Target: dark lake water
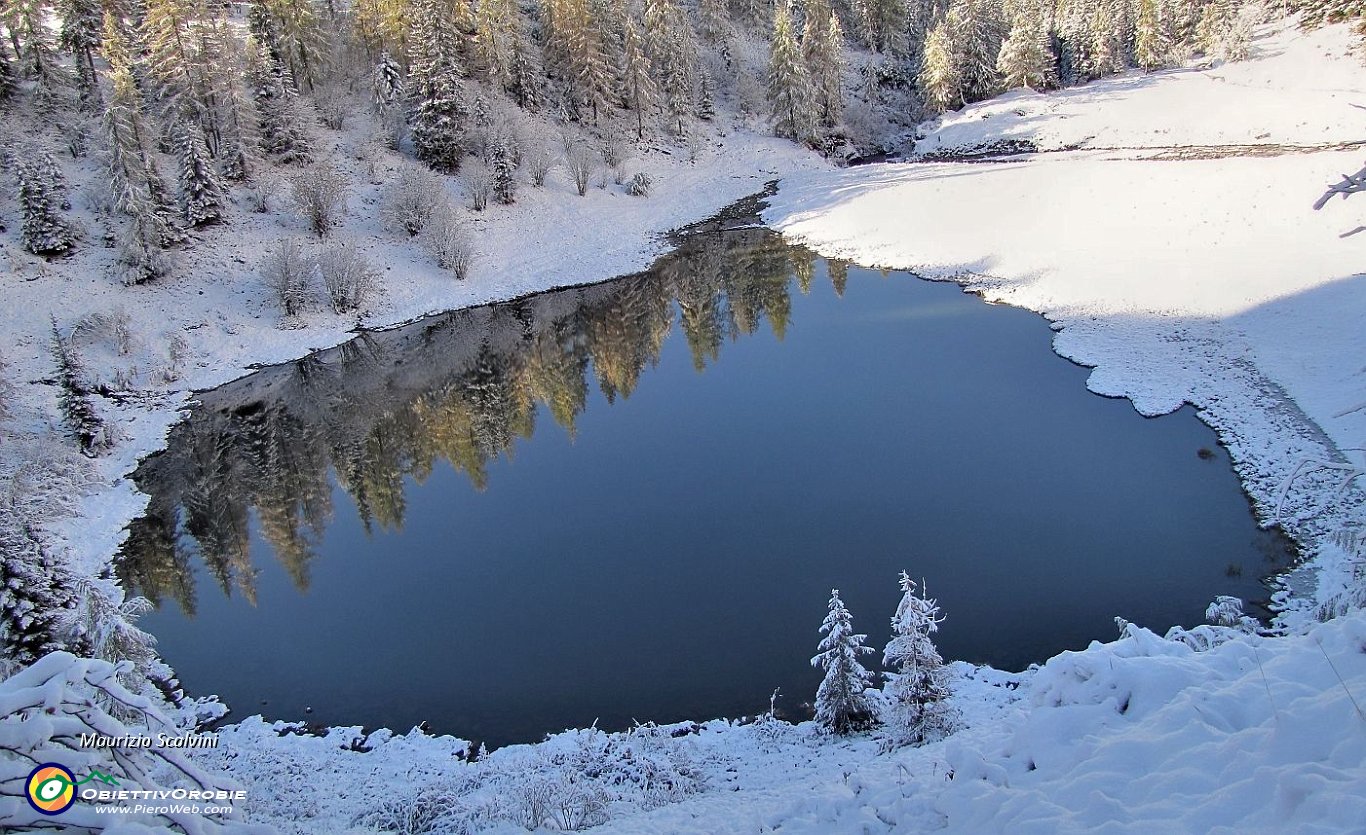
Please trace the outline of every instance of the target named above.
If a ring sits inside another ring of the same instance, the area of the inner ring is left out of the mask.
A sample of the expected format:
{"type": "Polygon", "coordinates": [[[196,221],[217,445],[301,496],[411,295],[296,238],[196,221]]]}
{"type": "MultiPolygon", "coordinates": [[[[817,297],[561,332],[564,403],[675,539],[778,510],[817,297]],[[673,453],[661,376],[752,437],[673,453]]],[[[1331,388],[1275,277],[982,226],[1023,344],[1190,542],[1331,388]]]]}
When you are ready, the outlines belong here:
{"type": "Polygon", "coordinates": [[[987,304],[951,285],[824,261],[760,228],[697,234],[647,274],[443,315],[259,373],[210,393],[137,477],[153,498],[147,516],[135,523],[119,570],[131,588],[159,604],[143,622],[191,693],[220,693],[237,714],[405,729],[425,719],[436,730],[500,745],[599,720],[600,727],[754,713],[782,686],[781,707],[798,716],[820,680],[809,665],[832,586],[880,651],[899,597],[898,572],[924,578],[948,617],[938,636],[944,656],[1014,669],[1115,633],[1114,615],[1155,627],[1198,623],[1214,594],[1264,598],[1259,580],[1287,556],[1280,539],[1258,529],[1225,454],[1190,410],[1153,420],[1085,390],[1086,372],[1051,353],[1049,325],[1033,313],[987,304]]]}

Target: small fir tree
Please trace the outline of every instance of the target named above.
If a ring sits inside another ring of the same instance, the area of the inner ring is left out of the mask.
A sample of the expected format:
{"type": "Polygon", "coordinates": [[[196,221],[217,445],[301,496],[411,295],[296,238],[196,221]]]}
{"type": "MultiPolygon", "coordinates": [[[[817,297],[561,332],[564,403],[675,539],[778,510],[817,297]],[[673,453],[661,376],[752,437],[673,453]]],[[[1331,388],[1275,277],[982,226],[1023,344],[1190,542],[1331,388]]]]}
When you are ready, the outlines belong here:
{"type": "Polygon", "coordinates": [[[194,227],[217,222],[222,219],[224,199],[223,187],[212,165],[200,131],[183,122],[176,127],[175,146],[178,163],[178,179],[181,216],[188,226],[194,227]]]}
{"type": "Polygon", "coordinates": [[[54,318],[51,323],[53,359],[57,369],[58,397],[59,407],[68,429],[79,442],[82,452],[93,456],[102,447],[104,426],[89,399],[88,390],[83,380],[83,365],[75,346],[62,337],[54,318]]]}
{"type": "Polygon", "coordinates": [[[919,77],[920,86],[925,98],[926,105],[933,113],[942,113],[959,105],[963,100],[961,76],[951,44],[947,23],[941,22],[932,29],[925,43],[919,77]]]}
{"type": "Polygon", "coordinates": [[[1159,0],[1139,0],[1137,18],[1135,24],[1134,55],[1135,62],[1144,70],[1150,71],[1166,66],[1171,62],[1173,54],[1173,39],[1170,22],[1159,0]]]}
{"type": "Polygon", "coordinates": [[[297,109],[297,93],[287,66],[273,56],[265,42],[248,38],[248,59],[246,75],[258,116],[257,133],[261,149],[281,163],[309,162],[312,157],[312,149],[297,109]]]}
{"type": "Polygon", "coordinates": [[[623,81],[625,104],[634,112],[637,125],[637,139],[643,139],[643,131],[646,115],[654,106],[658,95],[656,86],[652,77],[652,68],[645,51],[645,43],[637,23],[633,18],[627,18],[624,28],[623,57],[623,81]]]}
{"type": "Polygon", "coordinates": [[[841,735],[867,729],[875,723],[872,705],[865,692],[871,686],[871,675],[859,662],[859,656],[874,652],[863,644],[867,635],[854,633],[851,615],[840,599],[838,589],[832,589],[828,613],[819,631],[825,634],[818,646],[819,653],[810,660],[812,665],[826,672],[818,689],[815,704],[816,721],[828,730],[841,735]]]}
{"type": "Polygon", "coordinates": [[[1057,85],[1054,57],[1050,47],[1046,31],[1041,21],[1020,19],[1001,46],[997,61],[997,69],[1007,90],[1027,87],[1036,90],[1044,90],[1057,85]]]}
{"type": "Polygon", "coordinates": [[[51,175],[55,162],[50,159],[45,161],[53,165],[18,162],[13,166],[19,186],[18,197],[23,214],[22,239],[25,250],[38,255],[52,255],[66,253],[73,246],[73,236],[69,225],[58,213],[58,206],[62,202],[61,183],[51,175]]]}
{"type": "Polygon", "coordinates": [[[63,627],[76,607],[76,594],[72,575],[68,567],[42,543],[38,533],[30,524],[21,522],[20,512],[8,507],[0,522],[0,643],[9,659],[19,664],[30,664],[50,652],[68,648],[63,638],[63,627]]]}
{"type": "Polygon", "coordinates": [[[943,661],[932,638],[943,618],[935,601],[916,591],[916,585],[904,571],[899,579],[903,596],[891,621],[893,636],[884,650],[884,666],[893,670],[886,691],[891,701],[891,731],[888,740],[892,745],[918,744],[944,735],[953,727],[953,715],[946,701],[950,693],[943,661]]]}

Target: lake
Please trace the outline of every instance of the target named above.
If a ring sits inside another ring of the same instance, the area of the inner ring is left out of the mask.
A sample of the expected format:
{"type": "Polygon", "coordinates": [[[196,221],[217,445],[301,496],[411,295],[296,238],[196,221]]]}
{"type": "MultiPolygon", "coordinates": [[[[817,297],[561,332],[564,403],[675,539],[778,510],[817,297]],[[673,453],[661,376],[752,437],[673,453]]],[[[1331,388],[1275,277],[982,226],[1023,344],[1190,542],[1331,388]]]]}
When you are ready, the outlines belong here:
{"type": "Polygon", "coordinates": [[[781,686],[780,709],[800,718],[820,679],[809,665],[831,587],[837,587],[873,647],[886,643],[902,570],[925,582],[947,617],[937,638],[944,656],[1014,669],[1116,634],[1115,615],[1158,629],[1198,623],[1216,593],[1264,600],[1261,580],[1290,560],[1286,542],[1258,527],[1225,452],[1190,408],[1155,420],[1085,390],[1087,372],[1052,353],[1049,323],[1031,312],[988,304],[952,285],[820,259],[767,230],[752,227],[694,233],[646,274],[437,316],[258,373],[211,392],[135,476],[153,500],[133,527],[118,568],[127,586],[158,604],[142,622],[191,694],[219,693],[238,715],[405,729],[425,720],[434,730],[500,745],[598,721],[600,727],[758,713],[781,686]]]}

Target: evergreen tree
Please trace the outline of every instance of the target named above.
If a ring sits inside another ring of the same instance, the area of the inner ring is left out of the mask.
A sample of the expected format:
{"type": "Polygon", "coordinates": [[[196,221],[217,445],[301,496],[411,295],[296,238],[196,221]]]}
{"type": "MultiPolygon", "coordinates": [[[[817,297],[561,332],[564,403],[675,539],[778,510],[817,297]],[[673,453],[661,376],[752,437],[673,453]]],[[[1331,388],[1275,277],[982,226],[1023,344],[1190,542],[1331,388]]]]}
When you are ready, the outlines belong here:
{"type": "Polygon", "coordinates": [[[768,76],[768,95],[777,134],[801,142],[807,141],[812,135],[813,112],[811,85],[796,38],[789,3],[780,3],[775,6],[768,76]]]}
{"type": "Polygon", "coordinates": [[[962,102],[966,104],[992,97],[998,90],[997,62],[1004,33],[999,7],[991,0],[957,0],[951,8],[947,17],[949,38],[958,75],[962,102]]]}
{"type": "Polygon", "coordinates": [[[373,102],[377,111],[382,114],[388,114],[398,107],[404,96],[405,85],[402,68],[387,50],[383,50],[375,69],[372,82],[373,102]]]}
{"type": "Polygon", "coordinates": [[[15,68],[6,51],[4,45],[0,42],[0,102],[5,101],[15,92],[17,81],[15,68]]]}
{"type": "Polygon", "coordinates": [[[507,92],[520,107],[527,110],[535,110],[539,104],[538,83],[538,72],[534,64],[529,46],[518,28],[514,42],[512,59],[511,76],[507,92]]]}
{"type": "Polygon", "coordinates": [[[83,365],[74,345],[62,337],[54,318],[51,323],[54,361],[57,368],[58,402],[64,422],[74,438],[79,442],[82,452],[93,457],[103,444],[103,422],[97,415],[89,398],[88,390],[83,380],[84,372],[83,365]]]}
{"type": "Polygon", "coordinates": [[[507,89],[511,84],[515,42],[519,26],[516,7],[510,0],[479,0],[474,17],[475,35],[475,54],[486,79],[497,88],[507,89]]]}
{"type": "Polygon", "coordinates": [[[75,579],[65,564],[43,544],[37,531],[29,524],[21,522],[19,511],[10,506],[0,519],[0,646],[4,647],[6,656],[16,664],[30,664],[50,652],[69,648],[63,638],[63,625],[76,607],[75,579]]]}
{"type": "Polygon", "coordinates": [[[167,122],[174,123],[189,119],[201,128],[210,148],[217,148],[220,138],[216,122],[217,114],[213,106],[206,77],[205,57],[198,53],[199,40],[196,31],[205,13],[198,0],[146,0],[141,29],[142,41],[146,48],[146,65],[156,85],[157,97],[162,103],[167,122]]]}
{"type": "Polygon", "coordinates": [[[18,197],[23,214],[22,239],[25,249],[34,254],[49,255],[65,253],[72,248],[73,239],[70,227],[56,210],[62,201],[61,182],[51,175],[56,163],[49,156],[47,160],[36,160],[32,163],[16,160],[13,167],[19,184],[18,197]]]}
{"type": "Polygon", "coordinates": [[[56,57],[56,48],[47,22],[51,16],[51,10],[48,0],[7,0],[0,8],[0,17],[9,33],[19,61],[19,70],[23,74],[38,81],[40,87],[50,89],[61,85],[61,68],[56,57]]]}
{"type": "Polygon", "coordinates": [[[183,122],[176,127],[175,150],[178,162],[178,176],[181,216],[187,225],[193,227],[216,222],[222,219],[224,192],[198,130],[183,122]]]}
{"type": "Polygon", "coordinates": [[[1148,71],[1166,66],[1172,61],[1173,41],[1171,26],[1160,0],[1138,0],[1138,10],[1135,26],[1134,59],[1138,66],[1148,71]]]}
{"type": "Polygon", "coordinates": [[[822,124],[833,127],[842,119],[843,107],[842,76],[844,70],[842,35],[837,17],[822,0],[808,4],[807,17],[802,43],[803,54],[812,83],[815,107],[822,124]]]}
{"type": "Polygon", "coordinates": [[[463,153],[463,142],[468,112],[458,80],[461,70],[458,42],[459,36],[446,6],[438,0],[414,0],[411,9],[409,37],[409,60],[408,93],[417,101],[410,118],[413,145],[418,158],[438,170],[450,172],[457,170],[463,153]]]}
{"type": "Polygon", "coordinates": [[[947,733],[953,724],[952,713],[946,702],[950,693],[943,661],[931,637],[943,620],[935,601],[916,591],[916,585],[904,571],[899,579],[903,596],[891,621],[893,636],[884,650],[884,666],[894,670],[886,690],[892,701],[892,744],[917,744],[947,733]]]}
{"type": "Polygon", "coordinates": [[[866,635],[854,633],[851,616],[841,600],[837,589],[832,589],[828,613],[819,630],[825,634],[818,646],[818,654],[811,659],[812,666],[825,670],[825,676],[817,691],[815,709],[817,723],[838,735],[866,729],[872,725],[874,720],[872,705],[865,692],[871,685],[871,675],[858,661],[860,655],[872,653],[872,649],[863,645],[866,635]]]}
{"type": "Polygon", "coordinates": [[[623,49],[623,83],[625,94],[625,103],[635,113],[638,139],[643,139],[643,127],[647,112],[653,108],[657,99],[657,92],[652,76],[652,71],[639,28],[634,19],[627,19],[625,26],[625,35],[623,49]]]}
{"type": "Polygon", "coordinates": [[[656,71],[657,85],[663,105],[673,114],[679,134],[683,133],[683,117],[694,111],[698,63],[692,27],[681,7],[673,0],[646,0],[644,12],[644,29],[647,53],[656,71]]]}
{"type": "Polygon", "coordinates": [[[218,147],[209,149],[223,177],[235,181],[245,179],[251,175],[254,150],[262,145],[259,133],[260,118],[243,82],[248,70],[241,41],[229,33],[226,22],[221,15],[215,14],[207,18],[199,29],[200,53],[205,63],[210,104],[216,113],[213,123],[217,130],[218,147]]]}
{"type": "Polygon", "coordinates": [[[952,45],[947,22],[941,22],[931,30],[924,47],[919,82],[928,108],[935,113],[941,113],[960,105],[963,100],[961,77],[952,45]]]}
{"type": "Polygon", "coordinates": [[[62,19],[60,33],[60,45],[74,56],[78,90],[83,108],[90,112],[98,112],[102,107],[102,99],[99,88],[93,54],[100,44],[103,21],[99,0],[60,0],[59,12],[62,19]]]}
{"type": "Polygon", "coordinates": [[[1025,87],[1041,91],[1056,86],[1055,61],[1043,23],[1036,18],[1032,20],[1020,19],[1012,29],[1010,34],[1001,45],[997,61],[997,70],[1004,86],[1007,90],[1025,87]]]}
{"type": "Polygon", "coordinates": [[[246,74],[257,116],[256,132],[261,149],[281,163],[308,162],[312,156],[312,149],[297,109],[297,95],[286,66],[273,56],[265,42],[256,40],[252,35],[247,42],[248,52],[246,74]]]}
{"type": "Polygon", "coordinates": [[[120,247],[120,260],[124,266],[124,282],[130,284],[140,283],[168,273],[170,264],[160,250],[184,237],[170,222],[171,210],[169,196],[152,157],[150,137],[144,124],[140,96],[133,80],[131,54],[122,32],[112,15],[105,14],[105,54],[110,63],[112,94],[104,116],[104,127],[108,143],[109,188],[116,209],[129,218],[120,247]]]}
{"type": "Polygon", "coordinates": [[[514,175],[517,164],[517,157],[515,143],[510,131],[501,126],[490,133],[485,153],[485,161],[492,178],[493,197],[500,203],[511,204],[515,202],[516,183],[514,175]]]}
{"type": "Polygon", "coordinates": [[[288,66],[292,78],[303,83],[310,92],[325,71],[327,44],[321,18],[313,0],[259,0],[270,20],[275,37],[270,45],[276,52],[276,57],[288,66]]]}
{"type": "Polygon", "coordinates": [[[699,16],[700,30],[704,38],[710,42],[717,43],[724,41],[729,37],[730,24],[727,3],[723,0],[699,0],[699,16]]]}

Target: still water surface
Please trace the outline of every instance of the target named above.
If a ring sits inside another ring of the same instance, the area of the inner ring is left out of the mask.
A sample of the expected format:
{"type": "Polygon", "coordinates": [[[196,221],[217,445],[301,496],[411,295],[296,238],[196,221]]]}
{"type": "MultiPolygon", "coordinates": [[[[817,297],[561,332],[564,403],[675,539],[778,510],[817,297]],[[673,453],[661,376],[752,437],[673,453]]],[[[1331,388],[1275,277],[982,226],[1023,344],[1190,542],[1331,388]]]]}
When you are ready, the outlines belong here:
{"type": "Polygon", "coordinates": [[[600,727],[757,712],[776,686],[795,715],[819,680],[809,666],[829,589],[837,586],[872,645],[886,642],[901,569],[925,579],[947,616],[938,641],[945,656],[1015,669],[1114,632],[1114,615],[1156,627],[1197,623],[1214,594],[1265,597],[1258,580],[1286,556],[1279,540],[1258,530],[1225,454],[1190,410],[1153,420],[1085,390],[1086,372],[1051,353],[1049,325],[1034,313],[984,303],[953,286],[821,260],[760,228],[698,234],[646,275],[443,315],[259,373],[210,393],[137,477],[153,499],[147,516],[136,522],[120,569],[128,584],[160,604],[143,622],[191,693],[219,692],[237,714],[405,729],[425,719],[434,729],[500,745],[599,720],[600,727]]]}

